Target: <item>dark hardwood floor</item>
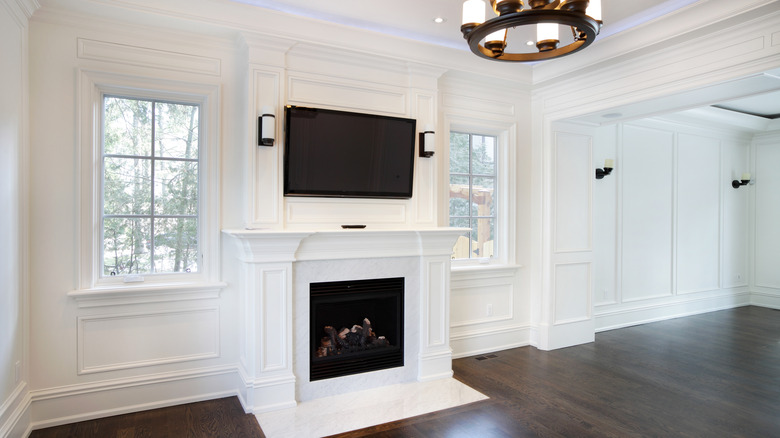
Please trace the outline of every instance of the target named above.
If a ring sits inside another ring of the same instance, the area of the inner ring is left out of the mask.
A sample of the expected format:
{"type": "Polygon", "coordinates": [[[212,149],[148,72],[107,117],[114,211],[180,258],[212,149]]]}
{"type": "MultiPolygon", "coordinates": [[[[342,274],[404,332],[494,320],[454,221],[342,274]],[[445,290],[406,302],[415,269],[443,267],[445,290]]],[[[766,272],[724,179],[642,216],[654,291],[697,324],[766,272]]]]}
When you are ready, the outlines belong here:
{"type": "MultiPolygon", "coordinates": [[[[638,326],[597,334],[595,343],[546,352],[527,347],[503,351],[488,355],[454,360],[455,378],[488,395],[491,399],[456,408],[337,435],[342,438],[369,437],[619,437],[659,436],[668,437],[780,437],[780,311],[756,307],[739,308],[638,326]]],[[[34,432],[32,437],[263,437],[253,417],[245,415],[234,397],[68,425],[34,432]]]]}
{"type": "Polygon", "coordinates": [[[157,409],[87,421],[33,431],[29,438],[155,438],[214,437],[231,438],[236,437],[265,438],[254,415],[245,414],[237,397],[224,398],[157,409]]]}

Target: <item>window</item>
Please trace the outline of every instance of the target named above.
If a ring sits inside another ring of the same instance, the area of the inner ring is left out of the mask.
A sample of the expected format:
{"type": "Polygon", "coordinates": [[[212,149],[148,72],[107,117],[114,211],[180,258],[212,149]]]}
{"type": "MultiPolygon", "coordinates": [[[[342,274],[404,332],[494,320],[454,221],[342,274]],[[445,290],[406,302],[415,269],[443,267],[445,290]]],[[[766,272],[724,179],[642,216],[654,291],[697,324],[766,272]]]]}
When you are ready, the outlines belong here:
{"type": "Polygon", "coordinates": [[[492,258],[496,254],[495,237],[496,224],[497,168],[496,158],[497,154],[497,137],[463,132],[450,132],[450,157],[449,224],[453,227],[469,228],[470,230],[457,239],[453,255],[453,259],[492,258]]]}
{"type": "Polygon", "coordinates": [[[108,72],[81,70],[79,74],[79,188],[80,196],[78,236],[79,250],[78,287],[68,294],[88,306],[181,300],[218,295],[225,284],[219,281],[220,268],[219,189],[219,85],[146,77],[136,77],[108,72]]]}
{"type": "Polygon", "coordinates": [[[199,267],[198,223],[199,199],[199,105],[108,95],[103,96],[102,186],[102,212],[101,223],[103,276],[192,272],[197,272],[199,267]]]}

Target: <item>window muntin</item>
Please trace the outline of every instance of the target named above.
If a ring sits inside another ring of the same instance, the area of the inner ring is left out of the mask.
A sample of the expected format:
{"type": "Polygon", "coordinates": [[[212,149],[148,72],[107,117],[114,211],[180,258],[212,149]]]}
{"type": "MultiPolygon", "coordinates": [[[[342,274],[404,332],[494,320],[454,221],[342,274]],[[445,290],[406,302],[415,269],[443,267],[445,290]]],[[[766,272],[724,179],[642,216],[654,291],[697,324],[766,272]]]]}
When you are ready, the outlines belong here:
{"type": "Polygon", "coordinates": [[[496,136],[452,131],[450,137],[449,226],[469,228],[455,243],[453,259],[490,258],[496,255],[495,237],[496,223],[497,165],[496,161],[498,140],[496,136]]]}
{"type": "Polygon", "coordinates": [[[104,95],[102,102],[103,114],[101,225],[102,246],[101,250],[102,276],[137,274],[153,274],[187,272],[199,272],[199,253],[200,147],[199,143],[200,105],[111,95],[104,95]]]}

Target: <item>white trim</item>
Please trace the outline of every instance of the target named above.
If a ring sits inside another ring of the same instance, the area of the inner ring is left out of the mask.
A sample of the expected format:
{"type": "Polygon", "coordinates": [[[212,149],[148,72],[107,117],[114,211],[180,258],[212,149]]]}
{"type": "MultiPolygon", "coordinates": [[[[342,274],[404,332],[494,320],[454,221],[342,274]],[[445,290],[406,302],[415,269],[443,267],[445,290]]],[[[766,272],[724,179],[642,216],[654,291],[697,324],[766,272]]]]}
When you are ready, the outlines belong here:
{"type": "Polygon", "coordinates": [[[39,413],[38,417],[43,419],[32,423],[33,429],[38,429],[127,413],[236,395],[238,371],[234,365],[188,370],[182,370],[156,374],[57,387],[41,390],[31,391],[32,409],[39,413]],[[104,408],[96,411],[90,406],[100,406],[104,408]],[[87,398],[90,402],[82,403],[87,398]]]}

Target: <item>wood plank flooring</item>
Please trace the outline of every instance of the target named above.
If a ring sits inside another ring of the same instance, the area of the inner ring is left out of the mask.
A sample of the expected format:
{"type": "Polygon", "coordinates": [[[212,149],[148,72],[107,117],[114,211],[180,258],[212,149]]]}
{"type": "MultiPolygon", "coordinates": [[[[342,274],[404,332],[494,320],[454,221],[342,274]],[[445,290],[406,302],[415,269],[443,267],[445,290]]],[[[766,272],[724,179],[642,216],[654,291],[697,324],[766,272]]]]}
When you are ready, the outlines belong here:
{"type": "MultiPolygon", "coordinates": [[[[595,343],[546,352],[527,347],[453,361],[456,378],[489,396],[489,400],[434,413],[337,435],[341,438],[372,437],[613,437],[663,436],[668,437],[780,437],[780,311],[756,307],[744,307],[611,331],[597,334],[595,343]]],[[[36,431],[31,437],[263,437],[253,416],[244,415],[235,398],[224,399],[121,416],[36,431]]]]}

